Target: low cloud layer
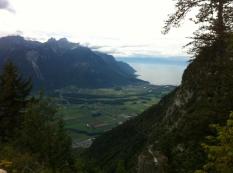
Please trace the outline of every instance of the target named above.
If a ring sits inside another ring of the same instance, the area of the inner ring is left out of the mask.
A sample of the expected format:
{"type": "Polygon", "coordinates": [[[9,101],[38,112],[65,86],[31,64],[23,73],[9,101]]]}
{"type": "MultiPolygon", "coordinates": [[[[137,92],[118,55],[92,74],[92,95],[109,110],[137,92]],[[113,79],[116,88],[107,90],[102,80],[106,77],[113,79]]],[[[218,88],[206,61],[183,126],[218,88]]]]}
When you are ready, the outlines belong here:
{"type": "Polygon", "coordinates": [[[163,26],[169,12],[173,10],[174,6],[171,0],[164,0],[160,2],[159,7],[156,0],[142,0],[100,0],[96,1],[90,0],[69,0],[69,3],[65,0],[0,0],[0,35],[16,34],[35,39],[43,42],[52,37],[59,39],[64,37],[73,42],[77,42],[94,50],[106,52],[115,56],[121,57],[136,56],[175,56],[186,55],[185,51],[181,47],[191,41],[186,38],[191,36],[196,27],[187,22],[182,28],[172,30],[169,34],[165,36],[161,34],[161,27],[163,26]],[[51,13],[51,9],[56,1],[56,4],[51,13]],[[16,11],[15,16],[10,13],[16,11]],[[75,21],[66,19],[72,19],[75,17],[75,21]]]}
{"type": "Polygon", "coordinates": [[[6,10],[10,12],[14,12],[13,13],[15,12],[13,8],[11,6],[8,0],[0,0],[0,10],[6,10]]]}

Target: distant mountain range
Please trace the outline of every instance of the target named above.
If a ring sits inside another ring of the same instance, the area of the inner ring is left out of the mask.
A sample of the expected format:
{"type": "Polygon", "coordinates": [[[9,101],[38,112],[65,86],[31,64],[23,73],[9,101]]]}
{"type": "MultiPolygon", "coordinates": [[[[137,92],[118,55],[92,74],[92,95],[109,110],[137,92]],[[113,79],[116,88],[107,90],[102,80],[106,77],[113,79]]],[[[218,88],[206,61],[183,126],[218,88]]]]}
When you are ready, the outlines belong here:
{"type": "Polygon", "coordinates": [[[8,58],[17,65],[17,66],[24,75],[32,77],[33,82],[36,89],[42,88],[47,89],[56,89],[71,85],[79,87],[95,88],[102,87],[110,87],[133,84],[145,83],[146,82],[136,78],[135,71],[131,66],[123,62],[116,61],[113,56],[103,53],[94,51],[77,43],[71,43],[65,38],[58,40],[51,38],[47,42],[43,43],[36,41],[27,40],[20,36],[9,36],[7,37],[0,38],[0,70],[8,58]]]}

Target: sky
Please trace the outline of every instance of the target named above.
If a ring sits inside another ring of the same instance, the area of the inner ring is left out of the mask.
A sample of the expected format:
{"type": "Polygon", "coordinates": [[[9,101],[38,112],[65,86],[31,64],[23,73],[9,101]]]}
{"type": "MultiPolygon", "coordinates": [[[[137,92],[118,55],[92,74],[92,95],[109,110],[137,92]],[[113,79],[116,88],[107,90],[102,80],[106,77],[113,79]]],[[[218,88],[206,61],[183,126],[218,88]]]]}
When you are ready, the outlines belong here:
{"type": "Polygon", "coordinates": [[[174,12],[174,4],[173,0],[88,0],[0,0],[0,36],[13,35],[21,35],[29,39],[33,39],[41,41],[45,41],[49,38],[53,37],[57,39],[65,37],[74,42],[78,42],[85,46],[117,56],[125,57],[136,56],[160,57],[177,56],[186,56],[186,50],[181,47],[190,41],[186,38],[191,36],[196,27],[190,22],[186,22],[181,28],[176,29],[172,29],[170,33],[166,35],[161,34],[162,28],[167,17],[172,12],[174,12]]]}

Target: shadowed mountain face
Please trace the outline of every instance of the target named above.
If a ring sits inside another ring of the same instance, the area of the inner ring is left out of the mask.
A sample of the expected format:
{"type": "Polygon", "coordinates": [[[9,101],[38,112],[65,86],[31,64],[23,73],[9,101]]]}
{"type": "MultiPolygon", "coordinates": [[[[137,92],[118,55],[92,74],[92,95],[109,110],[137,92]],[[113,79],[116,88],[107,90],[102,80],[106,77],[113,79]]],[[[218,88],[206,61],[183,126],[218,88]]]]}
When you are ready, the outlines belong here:
{"type": "Polygon", "coordinates": [[[113,56],[98,52],[95,52],[88,48],[82,46],[77,43],[72,43],[64,39],[56,40],[52,38],[44,43],[26,40],[22,37],[18,36],[10,36],[8,37],[0,38],[0,68],[2,68],[7,59],[9,59],[14,62],[23,74],[28,77],[32,77],[35,89],[41,88],[48,89],[55,89],[71,85],[75,85],[79,87],[95,88],[102,87],[109,87],[132,84],[143,83],[145,82],[137,79],[136,80],[135,70],[126,63],[116,61],[113,56]]]}
{"type": "Polygon", "coordinates": [[[116,170],[119,160],[123,160],[126,168],[128,172],[149,173],[193,173],[195,170],[200,169],[206,157],[201,146],[206,137],[214,133],[209,124],[220,124],[225,123],[227,117],[233,109],[233,59],[232,55],[233,49],[233,37],[224,51],[219,53],[218,46],[214,46],[205,48],[188,67],[185,71],[182,80],[182,84],[174,91],[162,99],[158,104],[153,106],[137,117],[110,131],[96,139],[88,152],[90,156],[100,167],[108,172],[113,172],[116,170]]]}

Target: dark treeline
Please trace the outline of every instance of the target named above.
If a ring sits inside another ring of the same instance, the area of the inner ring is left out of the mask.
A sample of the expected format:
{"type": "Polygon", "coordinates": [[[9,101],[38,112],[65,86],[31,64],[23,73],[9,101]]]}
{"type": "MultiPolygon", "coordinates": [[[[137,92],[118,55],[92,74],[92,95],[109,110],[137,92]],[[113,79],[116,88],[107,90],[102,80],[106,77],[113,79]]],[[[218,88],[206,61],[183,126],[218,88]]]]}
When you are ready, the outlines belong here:
{"type": "Polygon", "coordinates": [[[57,115],[56,107],[52,103],[52,102],[41,95],[37,97],[31,97],[30,92],[32,87],[30,79],[24,79],[19,73],[19,72],[12,62],[7,62],[0,76],[0,168],[7,170],[8,172],[23,173],[45,173],[74,172],[74,159],[72,155],[71,139],[66,133],[63,121],[57,115]]]}

